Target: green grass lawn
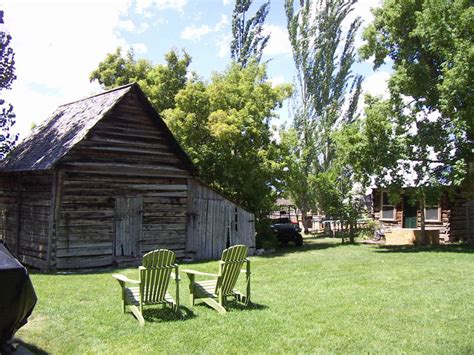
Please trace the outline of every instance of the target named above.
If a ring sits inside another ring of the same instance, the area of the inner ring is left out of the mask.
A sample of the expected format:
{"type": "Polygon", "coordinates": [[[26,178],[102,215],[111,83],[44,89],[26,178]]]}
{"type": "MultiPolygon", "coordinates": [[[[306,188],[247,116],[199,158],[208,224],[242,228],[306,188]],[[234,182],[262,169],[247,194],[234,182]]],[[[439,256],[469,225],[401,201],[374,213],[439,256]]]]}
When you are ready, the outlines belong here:
{"type": "MultiPolygon", "coordinates": [[[[121,314],[120,289],[118,284],[110,275],[118,270],[78,274],[31,275],[39,301],[27,325],[16,334],[29,349],[57,354],[70,353],[291,353],[351,352],[414,353],[474,353],[474,250],[472,246],[459,245],[414,248],[340,244],[340,240],[307,238],[304,247],[282,249],[271,255],[252,258],[252,307],[246,309],[232,303],[229,312],[223,317],[205,305],[189,306],[187,277],[182,274],[181,297],[184,319],[177,319],[170,310],[159,307],[145,312],[146,325],[142,328],[131,314],[121,314]]],[[[210,272],[217,272],[216,261],[189,264],[184,267],[210,272]]],[[[129,277],[138,278],[136,269],[121,270],[129,277]]]]}

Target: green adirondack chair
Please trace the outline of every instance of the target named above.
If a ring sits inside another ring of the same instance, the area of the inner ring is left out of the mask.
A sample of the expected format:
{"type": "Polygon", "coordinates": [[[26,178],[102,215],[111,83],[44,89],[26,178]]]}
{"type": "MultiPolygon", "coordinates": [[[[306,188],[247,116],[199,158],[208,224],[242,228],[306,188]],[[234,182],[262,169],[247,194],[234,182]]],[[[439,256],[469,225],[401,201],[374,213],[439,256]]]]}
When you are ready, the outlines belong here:
{"type": "Polygon", "coordinates": [[[225,304],[228,296],[233,296],[238,301],[247,305],[250,301],[250,262],[247,258],[247,254],[248,248],[244,245],[235,245],[223,251],[221,259],[219,262],[219,274],[214,274],[206,273],[187,269],[183,270],[188,276],[190,283],[190,301],[193,306],[196,300],[201,300],[222,314],[226,314],[225,304]],[[241,272],[246,273],[246,291],[245,295],[234,289],[239,275],[241,272]],[[205,276],[211,276],[215,278],[213,280],[199,281],[194,280],[196,275],[205,276]],[[240,270],[245,262],[246,264],[246,270],[240,270]]]}
{"type": "Polygon", "coordinates": [[[166,249],[160,249],[145,254],[143,258],[142,266],[139,266],[139,280],[132,280],[121,274],[114,274],[111,276],[117,279],[122,289],[122,298],[123,312],[130,311],[137,319],[140,325],[144,326],[143,309],[144,306],[161,304],[168,305],[179,315],[179,281],[178,266],[175,262],[176,257],[174,252],[166,249]],[[167,291],[170,279],[171,278],[175,279],[176,289],[176,302],[167,291]],[[134,285],[132,288],[126,285],[134,285]]]}

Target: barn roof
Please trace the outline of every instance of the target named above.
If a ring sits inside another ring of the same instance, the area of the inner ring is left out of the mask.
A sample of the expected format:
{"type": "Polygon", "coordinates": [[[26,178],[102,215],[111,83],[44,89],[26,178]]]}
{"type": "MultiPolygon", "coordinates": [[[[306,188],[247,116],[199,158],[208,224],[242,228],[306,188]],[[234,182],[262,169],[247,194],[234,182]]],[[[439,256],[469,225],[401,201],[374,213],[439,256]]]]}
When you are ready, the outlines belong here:
{"type": "Polygon", "coordinates": [[[164,134],[168,136],[175,151],[194,172],[195,168],[190,159],[178,143],[164,122],[143,93],[137,83],[119,87],[84,99],[59,106],[53,113],[49,119],[34,129],[32,133],[13,150],[0,164],[0,171],[34,171],[50,169],[77,144],[85,138],[90,130],[116,106],[126,94],[132,91],[137,93],[146,111],[153,117],[164,134]]]}

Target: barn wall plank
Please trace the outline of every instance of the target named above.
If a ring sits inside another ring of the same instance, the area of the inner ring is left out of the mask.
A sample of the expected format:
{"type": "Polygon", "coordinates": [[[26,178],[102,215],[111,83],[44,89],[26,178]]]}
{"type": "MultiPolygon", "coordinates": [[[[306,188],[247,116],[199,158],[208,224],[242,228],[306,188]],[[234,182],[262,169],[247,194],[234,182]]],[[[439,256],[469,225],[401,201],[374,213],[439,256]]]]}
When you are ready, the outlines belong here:
{"type": "Polygon", "coordinates": [[[21,184],[21,199],[18,203],[17,207],[19,223],[18,224],[18,234],[19,242],[18,255],[25,260],[26,264],[43,269],[47,269],[48,250],[50,246],[48,236],[50,232],[50,208],[52,199],[53,187],[53,171],[47,171],[45,172],[25,172],[21,173],[20,186],[21,184]]]}
{"type": "Polygon", "coordinates": [[[223,249],[227,248],[228,234],[230,238],[230,245],[243,244],[249,246],[249,254],[252,256],[255,248],[255,237],[254,216],[224,197],[195,179],[189,179],[188,184],[189,198],[188,202],[186,242],[186,256],[190,258],[198,259],[215,259],[220,258],[223,249]],[[237,209],[237,222],[234,221],[235,213],[237,209]]]}

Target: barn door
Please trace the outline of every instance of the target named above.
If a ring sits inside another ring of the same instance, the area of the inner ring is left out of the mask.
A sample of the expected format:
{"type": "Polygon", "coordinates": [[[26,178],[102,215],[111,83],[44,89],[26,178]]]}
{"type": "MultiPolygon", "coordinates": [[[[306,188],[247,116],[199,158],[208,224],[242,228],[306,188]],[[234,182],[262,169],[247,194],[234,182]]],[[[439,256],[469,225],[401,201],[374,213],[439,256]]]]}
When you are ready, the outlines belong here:
{"type": "Polygon", "coordinates": [[[139,242],[141,238],[142,230],[143,198],[139,197],[120,197],[116,199],[115,206],[115,256],[140,256],[139,242]]]}

